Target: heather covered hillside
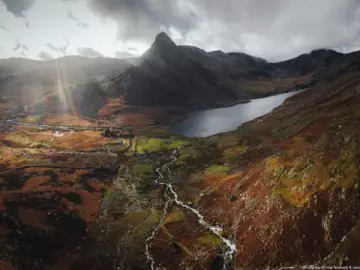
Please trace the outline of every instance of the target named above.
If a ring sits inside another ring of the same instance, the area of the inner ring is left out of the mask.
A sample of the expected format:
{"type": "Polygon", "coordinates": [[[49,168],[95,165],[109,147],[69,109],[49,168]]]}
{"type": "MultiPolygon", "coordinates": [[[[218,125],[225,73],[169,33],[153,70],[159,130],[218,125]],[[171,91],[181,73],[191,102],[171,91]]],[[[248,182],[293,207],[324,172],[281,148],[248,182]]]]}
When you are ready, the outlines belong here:
{"type": "Polygon", "coordinates": [[[56,269],[86,269],[93,264],[98,269],[110,269],[114,264],[144,270],[151,264],[169,269],[206,268],[220,269],[224,261],[229,269],[256,268],[302,265],[355,265],[360,263],[357,256],[359,211],[359,116],[359,70],[357,65],[338,71],[340,76],[290,98],[281,106],[269,114],[242,125],[235,131],[204,138],[189,139],[162,129],[146,129],[137,131],[127,139],[112,137],[95,130],[74,130],[56,131],[52,128],[2,126],[1,145],[1,209],[2,263],[20,269],[41,269],[52,266],[56,269]],[[219,236],[207,225],[222,228],[219,236]],[[206,223],[200,223],[200,214],[206,223]]]}
{"type": "Polygon", "coordinates": [[[0,270],[169,270],[360,269],[360,0],[329,1],[325,0],[288,1],[284,0],[170,0],[0,0],[0,270]]]}

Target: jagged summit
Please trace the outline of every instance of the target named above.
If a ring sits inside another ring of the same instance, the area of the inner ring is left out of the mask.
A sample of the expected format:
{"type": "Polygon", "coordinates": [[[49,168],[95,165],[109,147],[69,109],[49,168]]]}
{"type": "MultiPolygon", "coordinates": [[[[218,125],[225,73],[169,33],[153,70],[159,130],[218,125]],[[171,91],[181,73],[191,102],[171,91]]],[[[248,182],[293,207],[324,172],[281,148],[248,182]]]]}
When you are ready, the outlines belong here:
{"type": "Polygon", "coordinates": [[[156,37],[153,43],[149,49],[149,50],[144,53],[142,57],[144,61],[149,61],[153,62],[150,64],[159,64],[159,60],[160,62],[167,61],[180,61],[183,56],[181,51],[178,46],[165,32],[160,32],[156,37]]]}
{"type": "Polygon", "coordinates": [[[178,48],[177,44],[164,32],[161,32],[156,36],[154,41],[149,49],[145,54],[149,53],[147,52],[164,51],[174,50],[178,48]]]}
{"type": "Polygon", "coordinates": [[[156,37],[154,43],[163,42],[171,43],[172,44],[176,46],[175,42],[164,32],[163,31],[159,33],[156,37]]]}

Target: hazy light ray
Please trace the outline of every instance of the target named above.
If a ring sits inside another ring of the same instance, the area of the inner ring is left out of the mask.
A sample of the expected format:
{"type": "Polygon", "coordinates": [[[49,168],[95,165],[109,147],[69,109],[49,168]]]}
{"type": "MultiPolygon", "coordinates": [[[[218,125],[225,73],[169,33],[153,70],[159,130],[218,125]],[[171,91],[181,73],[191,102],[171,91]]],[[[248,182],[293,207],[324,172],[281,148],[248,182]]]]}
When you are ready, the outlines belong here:
{"type": "Polygon", "coordinates": [[[56,59],[57,80],[57,93],[60,99],[60,101],[62,108],[62,113],[64,113],[69,112],[69,108],[72,115],[73,116],[77,116],[77,113],[73,104],[71,97],[67,91],[68,83],[66,72],[64,72],[64,69],[60,59],[56,59]]]}

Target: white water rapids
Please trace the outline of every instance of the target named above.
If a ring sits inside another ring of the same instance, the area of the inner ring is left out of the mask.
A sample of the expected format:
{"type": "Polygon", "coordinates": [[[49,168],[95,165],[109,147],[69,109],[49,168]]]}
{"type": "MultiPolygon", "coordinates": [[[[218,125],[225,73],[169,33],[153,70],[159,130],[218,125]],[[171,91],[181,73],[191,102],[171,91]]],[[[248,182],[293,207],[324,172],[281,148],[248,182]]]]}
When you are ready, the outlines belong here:
{"type": "Polygon", "coordinates": [[[197,216],[199,224],[205,228],[210,231],[222,240],[226,247],[223,255],[224,261],[223,270],[227,269],[228,264],[231,262],[236,251],[236,246],[234,242],[229,239],[221,236],[222,228],[217,226],[213,226],[207,222],[205,220],[204,216],[196,209],[186,204],[180,200],[178,195],[175,191],[173,186],[171,182],[171,172],[168,166],[172,164],[178,159],[176,157],[177,151],[176,149],[172,154],[171,161],[155,170],[159,175],[154,182],[158,185],[162,185],[166,187],[164,194],[166,201],[165,205],[163,209],[161,218],[157,226],[153,231],[150,237],[146,241],[146,246],[145,253],[147,260],[150,264],[151,270],[155,270],[155,262],[153,258],[150,253],[150,242],[154,238],[156,233],[160,228],[163,221],[166,216],[169,204],[173,201],[178,205],[190,211],[197,216]],[[165,181],[165,177],[161,170],[168,170],[169,183],[163,182],[165,181]],[[172,193],[173,198],[169,196],[168,192],[172,193]]]}

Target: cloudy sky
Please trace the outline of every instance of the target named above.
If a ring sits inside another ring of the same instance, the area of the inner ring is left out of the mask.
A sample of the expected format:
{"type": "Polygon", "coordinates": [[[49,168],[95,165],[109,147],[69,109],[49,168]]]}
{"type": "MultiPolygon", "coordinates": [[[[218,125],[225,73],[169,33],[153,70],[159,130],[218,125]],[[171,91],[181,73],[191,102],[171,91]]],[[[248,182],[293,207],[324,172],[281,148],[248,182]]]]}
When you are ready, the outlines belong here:
{"type": "Polygon", "coordinates": [[[91,57],[105,56],[110,57],[126,57],[130,55],[141,55],[151,44],[157,33],[164,30],[179,44],[195,45],[206,50],[240,51],[274,61],[284,60],[318,48],[330,48],[346,52],[360,49],[360,1],[356,0],[216,0],[0,0],[0,58],[15,57],[23,57],[37,59],[48,59],[65,55],[81,55],[91,57]]]}

